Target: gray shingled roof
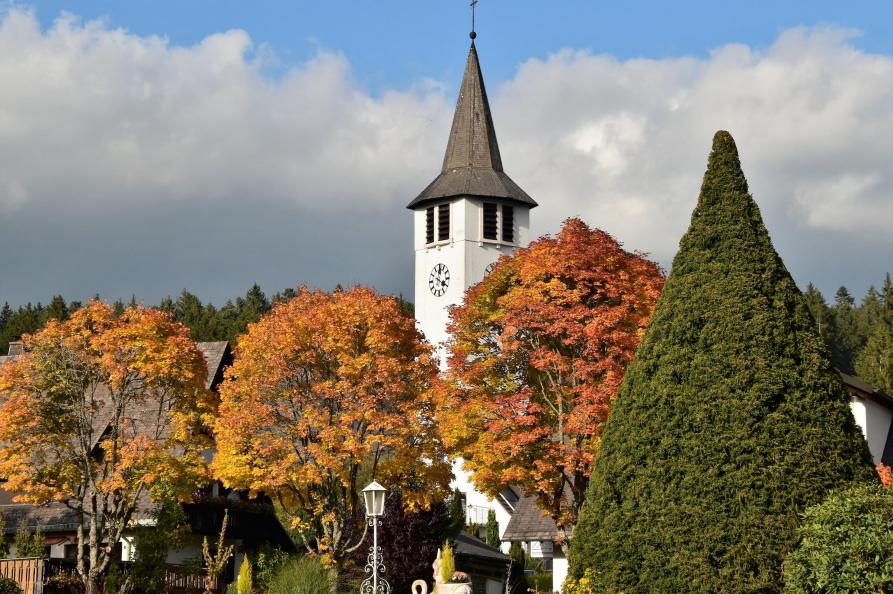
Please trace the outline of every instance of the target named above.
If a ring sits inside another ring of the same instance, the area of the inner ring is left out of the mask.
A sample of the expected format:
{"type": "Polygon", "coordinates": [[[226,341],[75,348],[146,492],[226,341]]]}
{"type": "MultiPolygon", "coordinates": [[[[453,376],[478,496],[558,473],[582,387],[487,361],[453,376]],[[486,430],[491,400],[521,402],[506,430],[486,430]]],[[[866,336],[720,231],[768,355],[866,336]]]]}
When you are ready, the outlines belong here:
{"type": "MultiPolygon", "coordinates": [[[[23,516],[29,525],[40,524],[45,532],[72,530],[77,520],[72,512],[62,504],[54,503],[39,507],[25,504],[12,503],[12,494],[2,488],[0,482],[0,511],[6,518],[6,531],[14,530],[23,516]]],[[[228,341],[196,343],[206,362],[208,377],[205,385],[214,390],[222,379],[224,367],[229,364],[231,357],[228,341]]],[[[133,420],[139,429],[141,422],[151,424],[153,416],[157,413],[157,407],[149,401],[132,409],[133,420]]],[[[111,412],[107,414],[97,414],[94,418],[94,448],[105,432],[111,412]]],[[[108,399],[106,386],[102,385],[97,388],[96,398],[101,401],[108,399]]],[[[139,510],[148,509],[149,503],[145,497],[139,510]]],[[[0,364],[16,355],[8,357],[0,357],[0,364]]]]}
{"type": "Polygon", "coordinates": [[[533,208],[538,204],[504,172],[494,126],[476,49],[473,41],[469,53],[442,168],[440,175],[407,206],[412,210],[439,199],[460,196],[471,196],[499,198],[533,208]]]}
{"type": "Polygon", "coordinates": [[[533,497],[523,495],[518,503],[502,537],[503,541],[552,541],[559,535],[555,522],[549,517],[544,515],[537,506],[533,497]]]}
{"type": "Polygon", "coordinates": [[[456,554],[461,556],[505,562],[510,561],[510,557],[483,541],[466,532],[462,532],[455,537],[456,549],[456,554]]]}

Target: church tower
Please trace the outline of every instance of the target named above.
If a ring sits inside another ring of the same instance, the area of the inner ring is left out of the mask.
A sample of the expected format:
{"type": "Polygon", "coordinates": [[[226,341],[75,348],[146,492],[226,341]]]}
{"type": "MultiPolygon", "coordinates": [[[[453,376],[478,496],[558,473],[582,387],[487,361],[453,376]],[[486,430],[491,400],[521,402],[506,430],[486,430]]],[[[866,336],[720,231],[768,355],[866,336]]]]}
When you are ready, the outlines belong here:
{"type": "Polygon", "coordinates": [[[447,337],[448,307],[462,302],[466,289],[477,283],[489,272],[489,267],[502,255],[529,243],[529,211],[538,204],[504,172],[482,74],[472,32],[472,39],[441,172],[408,206],[414,213],[415,289],[415,311],[417,323],[429,342],[439,347],[442,368],[445,364],[445,352],[442,346],[447,337]]]}

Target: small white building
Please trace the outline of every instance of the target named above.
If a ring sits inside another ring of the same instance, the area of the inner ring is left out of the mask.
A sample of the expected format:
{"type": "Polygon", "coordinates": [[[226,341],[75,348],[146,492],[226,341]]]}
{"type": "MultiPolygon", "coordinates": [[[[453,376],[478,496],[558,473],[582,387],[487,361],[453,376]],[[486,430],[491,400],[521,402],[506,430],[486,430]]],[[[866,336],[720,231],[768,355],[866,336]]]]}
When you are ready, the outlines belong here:
{"type": "Polygon", "coordinates": [[[855,420],[862,430],[875,464],[882,463],[888,466],[893,466],[893,412],[893,397],[884,393],[857,377],[841,373],[844,384],[852,397],[851,407],[855,420]]]}

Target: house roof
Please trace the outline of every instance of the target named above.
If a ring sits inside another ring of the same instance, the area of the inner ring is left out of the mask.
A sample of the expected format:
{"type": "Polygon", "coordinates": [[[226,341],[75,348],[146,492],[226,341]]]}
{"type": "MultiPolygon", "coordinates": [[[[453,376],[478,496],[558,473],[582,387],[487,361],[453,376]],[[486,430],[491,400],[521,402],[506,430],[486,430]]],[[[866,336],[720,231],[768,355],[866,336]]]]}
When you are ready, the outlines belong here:
{"type": "Polygon", "coordinates": [[[222,381],[224,368],[231,363],[232,356],[230,347],[228,341],[217,341],[213,342],[199,342],[196,346],[203,355],[206,362],[208,373],[206,384],[206,388],[213,389],[222,381]]]}
{"type": "Polygon", "coordinates": [[[439,199],[461,196],[498,198],[535,208],[538,204],[504,172],[492,117],[475,45],[472,41],[456,107],[441,172],[407,207],[411,209],[419,208],[439,199]]]}
{"type": "Polygon", "coordinates": [[[456,555],[483,560],[502,562],[506,563],[510,561],[510,557],[483,541],[466,532],[462,532],[455,538],[456,548],[456,555]]]}
{"type": "Polygon", "coordinates": [[[889,409],[893,410],[893,397],[872,386],[859,377],[847,374],[843,372],[839,372],[843,382],[850,392],[871,400],[889,409]]]}
{"type": "MultiPolygon", "coordinates": [[[[0,482],[0,510],[6,518],[6,531],[14,530],[23,517],[30,526],[40,524],[44,532],[73,530],[76,525],[76,519],[73,513],[62,504],[52,503],[42,506],[12,503],[13,494],[3,489],[0,482]]],[[[222,380],[224,367],[231,362],[231,352],[227,341],[197,343],[197,347],[204,357],[208,372],[208,378],[205,385],[210,389],[215,389],[222,380]]],[[[157,406],[150,402],[145,402],[131,410],[136,429],[140,429],[142,425],[151,425],[153,417],[158,414],[157,406]]],[[[108,410],[93,417],[93,447],[96,447],[106,431],[113,411],[108,410]]],[[[108,387],[99,385],[94,395],[97,401],[108,401],[108,387]]],[[[138,515],[149,509],[150,503],[147,496],[139,504],[138,515]]],[[[22,353],[17,349],[12,355],[0,358],[0,364],[22,353]]]]}
{"type": "Polygon", "coordinates": [[[515,510],[502,537],[503,541],[553,541],[558,535],[557,526],[551,518],[543,514],[536,504],[535,498],[524,494],[515,506],[515,510]]]}

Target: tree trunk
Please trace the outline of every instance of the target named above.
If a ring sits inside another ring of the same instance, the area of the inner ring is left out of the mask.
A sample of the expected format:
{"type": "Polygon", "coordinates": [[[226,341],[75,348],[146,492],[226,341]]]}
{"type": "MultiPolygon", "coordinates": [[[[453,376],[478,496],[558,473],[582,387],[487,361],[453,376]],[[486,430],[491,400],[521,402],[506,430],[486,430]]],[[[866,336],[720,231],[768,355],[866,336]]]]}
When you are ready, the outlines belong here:
{"type": "Polygon", "coordinates": [[[99,584],[98,577],[93,575],[88,575],[84,580],[85,594],[102,594],[102,590],[99,584]]]}
{"type": "Polygon", "coordinates": [[[333,564],[333,565],[328,571],[330,586],[330,594],[339,594],[338,586],[339,584],[339,572],[337,564],[333,564]]]}

